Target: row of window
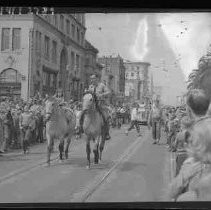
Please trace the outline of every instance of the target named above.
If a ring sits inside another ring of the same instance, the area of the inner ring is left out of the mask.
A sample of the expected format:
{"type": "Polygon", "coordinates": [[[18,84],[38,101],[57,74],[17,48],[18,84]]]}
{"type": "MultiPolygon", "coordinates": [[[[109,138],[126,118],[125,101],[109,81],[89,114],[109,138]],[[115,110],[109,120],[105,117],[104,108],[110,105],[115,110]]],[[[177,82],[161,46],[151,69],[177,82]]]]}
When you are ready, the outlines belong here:
{"type": "MultiPolygon", "coordinates": [[[[45,36],[44,43],[45,48],[44,52],[44,56],[48,61],[50,58],[50,38],[47,36],[45,36]]],[[[71,69],[74,69],[76,66],[76,70],[80,69],[79,68],[80,62],[80,56],[76,54],[76,64],[75,61],[75,53],[73,52],[71,52],[71,69]]],[[[52,45],[51,54],[52,62],[57,63],[57,42],[53,40],[52,41],[52,45]]]]}
{"type": "Polygon", "coordinates": [[[127,69],[129,70],[133,70],[131,71],[135,70],[139,70],[141,68],[138,66],[128,66],[127,69]]]}
{"type": "MultiPolygon", "coordinates": [[[[76,40],[79,44],[83,45],[84,41],[84,33],[80,31],[80,28],[78,27],[73,23],[71,24],[69,19],[65,19],[64,15],[53,15],[53,25],[55,25],[57,29],[59,23],[59,29],[63,32],[70,36],[71,36],[72,39],[76,40]],[[59,20],[58,22],[58,18],[59,16],[59,20]]],[[[49,23],[50,21],[51,23],[51,19],[52,15],[47,15],[45,16],[49,23]]]]}
{"type": "MultiPolygon", "coordinates": [[[[126,77],[127,79],[130,75],[130,77],[134,77],[135,75],[135,73],[133,72],[129,72],[131,73],[126,73],[126,77]]],[[[137,77],[139,77],[139,72],[137,72],[137,77]]]]}
{"type": "Polygon", "coordinates": [[[56,85],[57,77],[55,73],[51,73],[43,71],[43,85],[49,87],[56,87],[56,85]]]}
{"type": "Polygon", "coordinates": [[[20,49],[21,45],[21,29],[19,28],[2,28],[2,33],[1,31],[2,36],[0,37],[2,37],[1,42],[1,51],[9,50],[12,49],[12,50],[16,50],[20,49]]]}
{"type": "MultiPolygon", "coordinates": [[[[53,63],[57,64],[57,43],[54,39],[50,44],[50,38],[47,36],[45,36],[44,39],[44,57],[48,60],[50,60],[50,50],[51,52],[51,59],[53,63]],[[52,44],[52,49],[51,47],[52,44]]],[[[41,53],[42,49],[42,36],[41,32],[37,31],[36,31],[35,35],[36,43],[35,48],[36,52],[37,52],[41,53]]]]}

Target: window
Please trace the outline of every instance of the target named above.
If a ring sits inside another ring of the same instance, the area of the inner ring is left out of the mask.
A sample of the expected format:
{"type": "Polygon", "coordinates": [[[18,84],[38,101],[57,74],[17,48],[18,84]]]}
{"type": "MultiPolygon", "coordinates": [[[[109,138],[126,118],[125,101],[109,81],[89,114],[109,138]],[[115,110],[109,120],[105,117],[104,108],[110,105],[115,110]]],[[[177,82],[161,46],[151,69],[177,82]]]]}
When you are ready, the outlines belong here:
{"type": "Polygon", "coordinates": [[[83,32],[81,32],[81,45],[83,45],[84,37],[83,32]]]}
{"type": "Polygon", "coordinates": [[[77,40],[80,44],[80,33],[78,27],[77,30],[77,40]]]}
{"type": "Polygon", "coordinates": [[[72,37],[74,40],[75,36],[75,26],[76,25],[72,24],[72,37]]]}
{"type": "Polygon", "coordinates": [[[61,31],[64,31],[64,16],[62,15],[60,15],[60,27],[61,31]]]}
{"type": "Polygon", "coordinates": [[[139,70],[139,66],[137,66],[137,70],[139,70]]]}
{"type": "Polygon", "coordinates": [[[36,36],[35,34],[36,38],[36,42],[35,49],[37,53],[39,49],[39,31],[36,31],[36,36]]]}
{"type": "Polygon", "coordinates": [[[54,41],[52,43],[52,59],[53,63],[55,63],[56,65],[57,61],[57,43],[58,42],[54,41]]]}
{"type": "Polygon", "coordinates": [[[70,22],[67,18],[66,23],[66,32],[69,36],[70,32],[70,22]]]}
{"type": "Polygon", "coordinates": [[[131,77],[134,77],[134,72],[131,72],[131,77]]]}
{"type": "Polygon", "coordinates": [[[9,42],[10,32],[10,28],[2,28],[2,39],[1,50],[3,51],[9,49],[9,42]]]}
{"type": "Polygon", "coordinates": [[[41,52],[41,32],[37,31],[36,32],[36,52],[41,52]]]}
{"type": "Polygon", "coordinates": [[[47,77],[46,72],[43,72],[43,78],[42,76],[43,80],[43,85],[46,86],[47,82],[46,84],[46,79],[47,77]]]}
{"type": "Polygon", "coordinates": [[[54,15],[54,23],[57,28],[58,28],[58,20],[57,15],[54,15]]]}
{"type": "Polygon", "coordinates": [[[54,74],[50,74],[50,87],[54,87],[54,74]]]}
{"type": "Polygon", "coordinates": [[[20,35],[21,29],[19,28],[13,28],[12,35],[12,50],[15,50],[20,49],[20,35]]]}
{"type": "Polygon", "coordinates": [[[76,55],[76,67],[78,71],[79,65],[79,55],[76,55]]]}
{"type": "Polygon", "coordinates": [[[45,54],[45,58],[48,59],[49,59],[49,53],[50,45],[50,41],[49,37],[45,36],[45,52],[44,50],[45,54]]]}
{"type": "Polygon", "coordinates": [[[46,79],[46,84],[49,88],[50,86],[51,74],[50,73],[46,73],[47,78],[46,79]]]}
{"type": "Polygon", "coordinates": [[[71,52],[71,69],[74,70],[74,66],[75,68],[74,64],[75,66],[75,62],[74,58],[75,60],[74,52],[71,52]]]}
{"type": "Polygon", "coordinates": [[[38,47],[39,51],[40,52],[41,52],[42,46],[41,32],[39,32],[39,49],[38,47]]]}
{"type": "Polygon", "coordinates": [[[90,61],[89,63],[89,58],[86,58],[86,65],[89,65],[90,61]]]}

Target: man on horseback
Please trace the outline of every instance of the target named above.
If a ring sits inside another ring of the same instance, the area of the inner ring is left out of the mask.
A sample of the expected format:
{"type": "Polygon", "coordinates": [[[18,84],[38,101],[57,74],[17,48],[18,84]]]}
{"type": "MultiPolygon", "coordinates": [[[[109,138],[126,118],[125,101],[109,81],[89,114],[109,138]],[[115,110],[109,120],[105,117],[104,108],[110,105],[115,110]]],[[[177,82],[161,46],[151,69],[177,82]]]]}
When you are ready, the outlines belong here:
{"type": "MultiPolygon", "coordinates": [[[[108,140],[111,138],[109,133],[109,129],[108,116],[106,109],[107,109],[106,100],[106,99],[110,94],[111,93],[109,89],[106,85],[106,84],[98,80],[99,78],[98,79],[97,75],[92,75],[90,78],[91,82],[90,80],[91,83],[88,89],[88,91],[94,92],[96,94],[97,98],[96,107],[103,119],[104,124],[104,128],[106,132],[106,140],[108,140]]],[[[80,129],[83,130],[82,125],[83,125],[83,121],[84,111],[82,111],[80,119],[80,129]]]]}

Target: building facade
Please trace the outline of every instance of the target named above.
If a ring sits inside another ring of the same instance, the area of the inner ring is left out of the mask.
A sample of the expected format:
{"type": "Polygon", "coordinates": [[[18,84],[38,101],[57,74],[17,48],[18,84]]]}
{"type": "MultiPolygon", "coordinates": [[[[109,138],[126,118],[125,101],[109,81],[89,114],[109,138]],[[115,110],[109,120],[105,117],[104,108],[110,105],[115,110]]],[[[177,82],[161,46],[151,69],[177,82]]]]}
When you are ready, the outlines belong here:
{"type": "Polygon", "coordinates": [[[1,36],[0,43],[0,86],[1,90],[0,95],[11,94],[26,100],[38,91],[44,95],[47,94],[54,94],[57,88],[62,89],[67,100],[71,98],[78,99],[80,98],[84,89],[85,80],[84,79],[85,51],[85,34],[86,30],[85,25],[85,18],[84,14],[34,14],[29,11],[25,12],[27,14],[22,14],[20,10],[26,11],[26,8],[18,8],[20,14],[4,14],[0,15],[0,32],[1,36]]]}
{"type": "Polygon", "coordinates": [[[125,74],[126,81],[125,82],[125,96],[128,102],[131,102],[138,101],[141,103],[145,103],[149,100],[150,94],[150,78],[149,69],[150,63],[144,62],[125,62],[124,64],[126,69],[125,74]]]}
{"type": "Polygon", "coordinates": [[[99,78],[101,78],[103,66],[99,63],[97,61],[97,55],[99,51],[89,42],[86,39],[85,42],[85,51],[86,49],[85,56],[85,69],[84,74],[85,88],[89,88],[88,87],[90,83],[90,77],[93,73],[94,74],[98,75],[99,78]]]}
{"type": "Polygon", "coordinates": [[[111,103],[116,104],[120,102],[123,102],[125,89],[125,68],[124,63],[122,58],[118,55],[117,57],[111,57],[113,56],[107,57],[102,57],[98,58],[98,62],[102,65],[103,65],[101,80],[105,83],[107,84],[107,85],[110,89],[112,93],[111,99],[111,103]]]}

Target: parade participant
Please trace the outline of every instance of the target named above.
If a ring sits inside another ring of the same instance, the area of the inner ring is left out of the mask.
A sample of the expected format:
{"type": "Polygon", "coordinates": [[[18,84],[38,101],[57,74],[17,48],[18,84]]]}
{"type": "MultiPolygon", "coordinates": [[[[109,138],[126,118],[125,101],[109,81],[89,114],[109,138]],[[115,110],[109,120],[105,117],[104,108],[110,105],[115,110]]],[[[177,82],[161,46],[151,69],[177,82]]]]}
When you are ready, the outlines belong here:
{"type": "MultiPolygon", "coordinates": [[[[75,110],[76,120],[77,121],[76,125],[80,123],[77,122],[79,122],[82,111],[82,105],[79,103],[76,108],[75,110]]],[[[79,139],[81,136],[80,128],[79,130],[76,126],[76,139],[79,139]]]]}
{"type": "Polygon", "coordinates": [[[10,107],[7,107],[6,115],[5,116],[3,122],[4,130],[4,134],[3,149],[4,152],[7,152],[9,147],[12,142],[13,134],[14,127],[13,124],[13,119],[11,113],[10,107]]]}
{"type": "MultiPolygon", "coordinates": [[[[88,89],[88,91],[90,91],[96,94],[97,98],[97,104],[96,102],[97,109],[101,115],[103,119],[105,132],[106,132],[106,140],[108,140],[111,138],[109,132],[108,114],[107,111],[106,96],[107,98],[110,94],[111,93],[109,89],[104,83],[100,82],[98,76],[96,75],[92,75],[90,78],[91,82],[90,80],[91,83],[88,89]]],[[[80,128],[82,131],[82,127],[83,121],[84,111],[82,111],[80,119],[80,128]]]]}
{"type": "Polygon", "coordinates": [[[26,136],[30,133],[25,131],[28,131],[31,119],[32,114],[31,113],[28,106],[26,106],[24,107],[24,111],[20,116],[19,125],[21,133],[22,143],[23,148],[24,150],[24,154],[26,149],[27,150],[29,154],[29,136],[26,136]]]}
{"type": "Polygon", "coordinates": [[[160,103],[158,99],[154,100],[151,111],[150,112],[148,120],[148,125],[150,129],[150,125],[152,128],[152,136],[154,140],[153,144],[158,144],[160,140],[161,134],[161,124],[160,126],[161,118],[162,114],[160,106],[160,103]]]}
{"type": "Polygon", "coordinates": [[[63,104],[65,100],[64,99],[64,94],[62,89],[60,88],[58,89],[57,90],[54,96],[61,105],[63,104]]]}
{"type": "Polygon", "coordinates": [[[133,107],[131,111],[131,122],[130,126],[125,132],[126,135],[128,135],[128,133],[132,128],[133,130],[134,125],[136,128],[136,130],[138,134],[138,136],[141,136],[140,129],[138,122],[138,118],[137,120],[139,106],[136,102],[134,105],[133,103],[133,107]]]}

